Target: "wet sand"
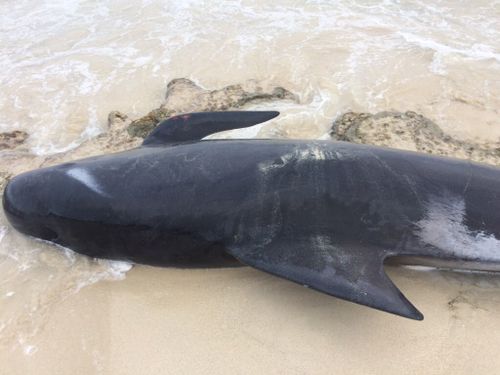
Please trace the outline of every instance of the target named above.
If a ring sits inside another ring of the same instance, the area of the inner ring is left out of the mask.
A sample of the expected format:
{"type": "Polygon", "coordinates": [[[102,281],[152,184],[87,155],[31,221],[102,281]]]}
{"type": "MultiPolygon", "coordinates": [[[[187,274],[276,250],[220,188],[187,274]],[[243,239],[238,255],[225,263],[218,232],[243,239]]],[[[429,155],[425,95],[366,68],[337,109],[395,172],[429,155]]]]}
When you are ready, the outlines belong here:
{"type": "Polygon", "coordinates": [[[354,374],[446,374],[495,373],[500,365],[498,356],[500,315],[497,310],[500,305],[499,276],[415,270],[399,267],[388,267],[388,272],[394,281],[425,314],[424,322],[412,321],[336,299],[246,267],[216,270],[182,270],[136,266],[122,282],[101,282],[83,289],[52,308],[48,321],[31,343],[38,349],[28,357],[21,351],[1,351],[0,362],[9,364],[9,374],[44,373],[105,374],[170,373],[279,374],[345,373],[354,374]]]}

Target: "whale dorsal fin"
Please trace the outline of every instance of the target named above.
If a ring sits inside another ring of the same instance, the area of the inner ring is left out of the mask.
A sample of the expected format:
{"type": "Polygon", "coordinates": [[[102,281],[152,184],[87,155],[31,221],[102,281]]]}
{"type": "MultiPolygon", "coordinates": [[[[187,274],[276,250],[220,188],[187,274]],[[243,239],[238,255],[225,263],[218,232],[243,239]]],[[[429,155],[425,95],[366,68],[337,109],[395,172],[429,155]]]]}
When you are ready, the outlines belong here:
{"type": "Polygon", "coordinates": [[[143,145],[147,146],[154,145],[169,145],[199,140],[211,134],[223,131],[249,127],[269,120],[279,115],[278,111],[228,111],[226,112],[201,112],[184,114],[172,117],[160,123],[144,141],[143,145]]]}
{"type": "Polygon", "coordinates": [[[315,246],[309,241],[302,242],[298,241],[282,243],[279,239],[261,247],[234,245],[229,247],[229,253],[245,264],[264,271],[339,298],[416,320],[422,320],[423,316],[406,298],[392,282],[386,274],[383,268],[384,260],[388,253],[381,249],[375,248],[367,248],[356,245],[346,246],[342,245],[324,246],[315,246]]]}

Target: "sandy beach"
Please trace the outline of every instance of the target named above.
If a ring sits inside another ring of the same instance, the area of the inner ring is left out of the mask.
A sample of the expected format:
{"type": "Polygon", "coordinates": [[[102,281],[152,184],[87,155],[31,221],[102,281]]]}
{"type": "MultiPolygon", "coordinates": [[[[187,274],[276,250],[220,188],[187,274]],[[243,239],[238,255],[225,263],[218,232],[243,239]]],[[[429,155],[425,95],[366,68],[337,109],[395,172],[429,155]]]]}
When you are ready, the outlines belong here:
{"type": "Polygon", "coordinates": [[[120,282],[101,282],[83,289],[52,308],[40,331],[30,342],[38,351],[28,356],[20,350],[12,351],[3,350],[0,359],[9,365],[9,374],[41,373],[111,374],[158,373],[237,373],[302,374],[306,373],[393,374],[440,374],[495,373],[499,364],[496,358],[500,338],[496,328],[500,322],[497,311],[500,301],[498,276],[415,270],[389,267],[388,273],[393,280],[426,315],[424,322],[408,320],[332,298],[246,267],[218,270],[193,270],[165,269],[137,266],[120,282]]]}
{"type": "MultiPolygon", "coordinates": [[[[140,133],[167,115],[192,111],[235,109],[279,109],[281,117],[248,131],[217,135],[224,138],[242,137],[332,139],[426,152],[500,165],[500,54],[499,3],[476,0],[469,4],[385,1],[297,2],[289,1],[172,2],[138,1],[108,4],[74,0],[59,2],[0,3],[0,189],[16,173],[93,155],[129,149],[141,143],[140,133]]],[[[17,233],[0,213],[0,374],[471,374],[491,374],[500,372],[500,273],[457,272],[421,267],[386,266],[390,278],[426,317],[421,323],[343,301],[244,266],[218,269],[161,268],[92,259],[17,233]]]]}

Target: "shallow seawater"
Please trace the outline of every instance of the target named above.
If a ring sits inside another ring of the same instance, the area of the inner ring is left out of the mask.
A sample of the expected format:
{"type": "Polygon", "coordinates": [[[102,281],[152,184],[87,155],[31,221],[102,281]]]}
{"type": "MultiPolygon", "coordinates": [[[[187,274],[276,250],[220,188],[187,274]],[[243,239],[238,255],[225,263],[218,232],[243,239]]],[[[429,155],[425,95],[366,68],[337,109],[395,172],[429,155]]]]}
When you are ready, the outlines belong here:
{"type": "MultiPolygon", "coordinates": [[[[29,132],[28,147],[33,154],[46,155],[71,149],[104,130],[108,113],[116,109],[136,118],[161,104],[169,80],[184,76],[211,90],[235,83],[285,87],[298,95],[299,103],[272,103],[264,106],[283,112],[276,126],[288,126],[292,133],[309,138],[325,137],[335,117],[347,111],[413,110],[426,116],[460,139],[500,140],[500,1],[313,1],[106,1],[2,1],[0,2],[0,132],[20,129],[29,132]]],[[[187,373],[201,370],[247,372],[263,370],[280,374],[280,363],[291,373],[325,373],[334,368],[345,372],[380,373],[385,369],[375,354],[369,354],[368,342],[379,348],[388,338],[403,367],[391,364],[385,373],[411,368],[431,373],[462,372],[472,368],[463,358],[489,353],[500,344],[495,335],[483,331],[485,326],[498,327],[499,280],[492,276],[453,276],[442,272],[393,271],[396,281],[430,319],[419,325],[321,296],[247,269],[227,270],[170,271],[141,267],[114,262],[93,260],[16,233],[1,214],[0,221],[0,359],[13,358],[11,373],[35,372],[37,363],[48,374],[59,360],[62,373],[73,365],[54,355],[51,340],[60,340],[65,330],[74,330],[75,341],[68,345],[67,355],[80,357],[80,371],[138,373],[141,361],[150,359],[157,369],[165,369],[161,357],[184,364],[187,373]],[[150,341],[159,351],[134,358],[126,370],[118,364],[150,341]],[[225,368],[222,353],[234,354],[245,364],[243,369],[232,364],[225,368]],[[347,350],[362,347],[363,365],[347,350]],[[152,336],[140,334],[134,347],[138,321],[152,336]],[[183,355],[191,348],[201,360],[188,361],[183,355]],[[447,345],[447,340],[462,340],[465,349],[447,345]],[[204,309],[199,302],[205,294],[213,296],[204,309]],[[206,351],[192,349],[195,341],[203,343],[206,351]],[[287,307],[292,315],[280,321],[287,307]],[[184,328],[174,325],[176,314],[184,328]],[[112,284],[100,281],[126,279],[112,284]],[[352,337],[347,325],[360,337],[352,337]],[[359,339],[373,329],[364,342],[359,339]],[[476,333],[464,328],[468,323],[476,333]],[[193,323],[199,318],[202,328],[193,323]],[[432,347],[434,355],[425,354],[432,347]]],[[[473,370],[485,372],[495,368],[482,364],[473,370]]],[[[391,352],[382,350],[381,358],[389,360],[391,352]]],[[[28,164],[19,166],[19,170],[32,168],[28,164]]]]}
{"type": "MultiPolygon", "coordinates": [[[[43,241],[34,239],[18,233],[7,225],[0,227],[0,306],[2,306],[0,314],[0,351],[9,350],[21,350],[26,354],[31,355],[36,348],[30,341],[44,326],[51,308],[65,300],[69,296],[76,293],[82,288],[104,280],[120,280],[125,277],[125,273],[132,268],[131,264],[124,262],[104,260],[95,260],[82,256],[68,249],[43,241]]],[[[1,218],[2,223],[6,223],[6,219],[2,213],[1,218]]]]}
{"type": "Polygon", "coordinates": [[[103,2],[66,0],[62,1],[1,2],[0,7],[0,56],[2,91],[0,98],[0,130],[25,129],[34,135],[29,142],[35,153],[50,153],[72,147],[102,130],[108,112],[118,109],[133,115],[143,114],[161,102],[166,82],[175,77],[188,77],[210,89],[254,79],[261,84],[278,84],[296,92],[304,105],[297,119],[299,124],[316,124],[325,130],[335,116],[347,110],[375,111],[391,109],[417,111],[464,137],[500,137],[498,110],[500,106],[500,53],[498,49],[500,7],[497,2],[475,1],[471,3],[407,1],[305,1],[198,1],[168,2],[153,1],[103,2]]]}

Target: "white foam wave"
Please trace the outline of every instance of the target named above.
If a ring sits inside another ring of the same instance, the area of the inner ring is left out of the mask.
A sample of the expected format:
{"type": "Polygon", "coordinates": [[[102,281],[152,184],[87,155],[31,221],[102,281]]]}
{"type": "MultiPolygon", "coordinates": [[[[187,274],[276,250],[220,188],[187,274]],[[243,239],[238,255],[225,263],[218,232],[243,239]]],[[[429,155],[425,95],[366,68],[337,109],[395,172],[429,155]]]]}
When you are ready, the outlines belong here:
{"type": "Polygon", "coordinates": [[[487,45],[480,43],[474,43],[468,48],[460,48],[451,46],[432,39],[406,32],[397,32],[401,36],[409,43],[415,44],[422,48],[429,49],[441,54],[457,54],[472,59],[482,60],[485,59],[492,59],[500,62],[500,53],[497,53],[492,46],[487,45]]]}

